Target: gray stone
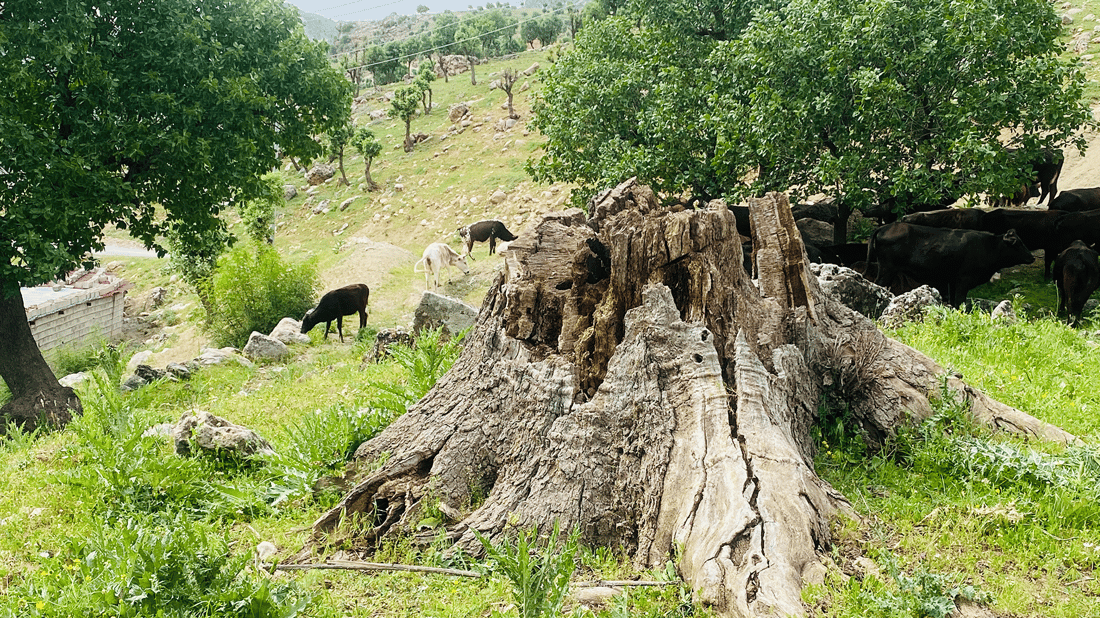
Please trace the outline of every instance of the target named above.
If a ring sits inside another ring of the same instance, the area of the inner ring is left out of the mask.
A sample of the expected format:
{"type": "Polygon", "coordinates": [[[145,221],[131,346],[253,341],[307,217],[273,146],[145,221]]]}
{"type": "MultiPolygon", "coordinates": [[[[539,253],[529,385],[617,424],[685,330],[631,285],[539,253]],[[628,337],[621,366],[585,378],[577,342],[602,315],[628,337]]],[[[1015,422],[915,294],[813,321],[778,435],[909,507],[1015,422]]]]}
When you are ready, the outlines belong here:
{"type": "Polygon", "coordinates": [[[458,103],[450,106],[448,109],[448,114],[449,120],[453,123],[457,123],[468,114],[469,110],[468,106],[464,103],[458,103]]]}
{"type": "Polygon", "coordinates": [[[197,447],[203,451],[235,454],[244,457],[275,453],[269,443],[252,430],[232,423],[227,420],[204,411],[193,413],[186,413],[170,432],[170,436],[173,441],[176,453],[180,455],[192,455],[192,447],[197,447]]]}
{"type": "Polygon", "coordinates": [[[412,346],[414,343],[414,338],[408,331],[402,328],[385,328],[378,331],[371,352],[364,356],[363,362],[368,363],[375,363],[380,362],[389,356],[390,347],[395,345],[412,346]]]}
{"type": "Polygon", "coordinates": [[[332,178],[335,174],[335,168],[327,164],[318,164],[306,172],[305,179],[312,186],[320,185],[332,178]]]}
{"type": "Polygon", "coordinates": [[[124,381],[120,387],[121,390],[125,392],[133,391],[143,387],[148,384],[148,381],[135,374],[130,376],[124,381]]]}
{"type": "Polygon", "coordinates": [[[293,318],[285,317],[278,324],[269,335],[270,337],[288,345],[295,343],[310,343],[309,336],[301,333],[301,322],[293,318]]]}
{"type": "Polygon", "coordinates": [[[165,367],[165,371],[170,375],[182,380],[189,380],[192,375],[192,371],[187,367],[179,363],[170,363],[165,367]]]}
{"type": "Polygon", "coordinates": [[[489,201],[493,204],[499,204],[507,199],[507,195],[504,191],[497,189],[491,196],[489,201]]]}
{"type": "Polygon", "coordinates": [[[878,319],[894,297],[887,289],[870,282],[857,272],[849,268],[832,264],[820,264],[810,263],[810,270],[817,278],[822,290],[843,304],[873,320],[878,319]]]}
{"type": "Polygon", "coordinates": [[[63,377],[58,382],[63,386],[71,388],[75,388],[82,384],[86,383],[91,377],[87,372],[79,372],[78,373],[70,374],[63,377]]]}
{"type": "Polygon", "coordinates": [[[168,289],[159,286],[152,289],[149,293],[149,298],[152,308],[157,308],[164,304],[168,297],[168,289]]]}
{"type": "Polygon", "coordinates": [[[581,588],[574,591],[571,596],[576,603],[584,606],[589,609],[597,609],[605,606],[616,596],[622,593],[622,589],[602,586],[597,587],[581,588]]]}
{"type": "Polygon", "coordinates": [[[255,331],[254,330],[251,334],[247,343],[243,350],[244,355],[250,359],[262,359],[279,360],[289,356],[289,350],[285,344],[279,340],[255,331]]]}
{"type": "Polygon", "coordinates": [[[889,328],[896,328],[907,322],[921,321],[926,308],[935,305],[943,305],[939,291],[925,284],[915,289],[895,297],[879,317],[883,325],[889,328]]]}
{"type": "Polygon", "coordinates": [[[126,373],[130,374],[134,373],[139,365],[143,364],[147,364],[152,357],[153,353],[149,349],[135,353],[129,360],[126,367],[126,373]]]}
{"type": "Polygon", "coordinates": [[[993,320],[1003,322],[1009,325],[1015,324],[1018,320],[1011,301],[1009,300],[1003,300],[992,310],[991,315],[993,320]]]}
{"type": "Polygon", "coordinates": [[[808,218],[796,220],[796,224],[801,234],[804,242],[818,247],[829,246],[833,245],[833,225],[816,219],[808,218]]]}
{"type": "Polygon", "coordinates": [[[236,349],[231,347],[226,347],[220,349],[206,348],[202,349],[200,355],[192,361],[199,366],[206,366],[222,364],[228,362],[236,362],[244,366],[249,367],[254,366],[252,362],[240,355],[236,349]]]}
{"type": "Polygon", "coordinates": [[[288,201],[295,198],[298,194],[297,187],[293,184],[285,184],[283,188],[284,190],[284,198],[288,201]]]}
{"type": "Polygon", "coordinates": [[[448,337],[474,325],[477,319],[478,313],[477,309],[459,300],[441,295],[430,291],[425,291],[415,312],[413,327],[413,332],[417,334],[426,329],[442,328],[444,335],[448,337]]]}

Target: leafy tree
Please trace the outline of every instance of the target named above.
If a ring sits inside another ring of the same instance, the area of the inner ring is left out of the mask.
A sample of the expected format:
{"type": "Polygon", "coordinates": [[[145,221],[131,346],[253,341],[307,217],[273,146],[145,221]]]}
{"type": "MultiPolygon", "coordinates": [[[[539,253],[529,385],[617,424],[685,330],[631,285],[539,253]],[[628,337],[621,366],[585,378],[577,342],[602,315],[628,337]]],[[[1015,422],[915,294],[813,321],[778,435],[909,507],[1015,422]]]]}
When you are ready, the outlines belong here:
{"type": "Polygon", "coordinates": [[[285,155],[311,159],[321,148],[311,137],[343,122],[350,112],[348,82],[329,64],[324,44],[308,41],[295,11],[274,0],[227,4],[218,0],[123,0],[105,3],[24,1],[0,4],[0,134],[0,328],[6,352],[0,359],[0,373],[14,397],[0,413],[32,427],[39,418],[63,425],[81,405],[72,390],[59,386],[32,338],[18,288],[46,282],[90,261],[90,251],[103,248],[103,227],[112,224],[129,231],[138,240],[163,252],[159,239],[175,236],[183,247],[192,247],[225,232],[218,214],[225,207],[263,194],[262,174],[277,166],[276,145],[285,155]]]}
{"type": "Polygon", "coordinates": [[[1014,142],[1030,155],[1042,149],[1085,142],[1074,133],[1090,118],[1082,99],[1082,76],[1075,66],[1060,59],[1060,22],[1049,3],[1039,0],[1019,3],[1007,0],[792,0],[787,7],[761,13],[740,39],[720,44],[708,64],[722,77],[713,106],[721,143],[714,165],[732,178],[755,168],[761,171],[750,191],[791,188],[798,195],[823,191],[842,198],[836,240],[843,243],[848,211],[889,202],[902,212],[907,203],[936,203],[953,187],[960,194],[990,190],[1009,194],[1018,184],[1020,170],[1002,144],[1002,132],[1010,130],[1014,142]]]}
{"type": "Polygon", "coordinates": [[[421,98],[421,92],[414,86],[404,86],[397,89],[391,102],[391,106],[394,116],[404,121],[406,130],[405,133],[404,148],[405,152],[411,152],[413,148],[413,143],[411,135],[411,120],[416,114],[421,98]]]}
{"type": "Polygon", "coordinates": [[[393,48],[384,48],[378,45],[370,45],[364,51],[364,63],[371,72],[376,85],[384,85],[394,83],[400,79],[403,71],[403,64],[398,60],[398,56],[393,48]]]}
{"type": "Polygon", "coordinates": [[[454,13],[447,11],[435,18],[435,25],[429,39],[432,47],[436,49],[437,56],[436,61],[440,70],[444,74],[445,83],[449,83],[449,76],[443,58],[454,48],[458,26],[458,18],[454,13]]]}
{"type": "Polygon", "coordinates": [[[418,14],[423,14],[428,12],[431,10],[425,5],[422,4],[417,6],[416,10],[418,14]]]}
{"type": "Polygon", "coordinates": [[[378,189],[379,185],[372,179],[370,171],[373,160],[381,154],[382,148],[381,142],[377,139],[372,130],[367,127],[360,127],[355,132],[351,139],[350,144],[364,157],[365,171],[365,181],[369,190],[373,191],[378,189]]]}
{"type": "Polygon", "coordinates": [[[425,114],[431,113],[432,105],[432,95],[431,82],[436,79],[433,64],[429,61],[421,63],[414,81],[414,85],[421,91],[422,95],[421,103],[425,114]]]}
{"type": "Polygon", "coordinates": [[[509,114],[509,118],[518,119],[519,115],[515,113],[513,105],[513,88],[518,79],[518,72],[509,67],[502,72],[499,82],[500,88],[507,94],[507,105],[509,114]]]}
{"type": "Polygon", "coordinates": [[[338,168],[340,172],[341,178],[340,182],[344,185],[350,185],[346,175],[344,164],[344,157],[346,148],[354,132],[354,125],[349,117],[347,122],[339,126],[331,128],[327,134],[327,145],[329,153],[330,161],[335,160],[338,162],[338,168]]]}
{"type": "Polygon", "coordinates": [[[276,209],[285,202],[281,186],[278,182],[278,177],[273,174],[267,174],[264,178],[266,189],[265,193],[250,200],[238,204],[238,212],[248,235],[254,244],[274,244],[274,228],[276,209]]]}
{"type": "Polygon", "coordinates": [[[478,28],[471,21],[460,25],[456,30],[455,35],[455,46],[459,53],[465,56],[469,62],[471,73],[471,85],[476,85],[476,80],[475,65],[477,61],[476,54],[480,52],[481,47],[478,28]]]}

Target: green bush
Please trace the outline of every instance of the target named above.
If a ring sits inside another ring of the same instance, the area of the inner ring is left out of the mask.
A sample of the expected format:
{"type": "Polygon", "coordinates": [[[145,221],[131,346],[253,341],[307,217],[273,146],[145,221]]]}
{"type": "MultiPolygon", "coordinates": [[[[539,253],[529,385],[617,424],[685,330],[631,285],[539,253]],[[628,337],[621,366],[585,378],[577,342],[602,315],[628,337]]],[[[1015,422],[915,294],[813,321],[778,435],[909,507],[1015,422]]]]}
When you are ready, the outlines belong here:
{"type": "Polygon", "coordinates": [[[474,532],[493,564],[492,569],[503,574],[512,584],[514,602],[521,618],[537,618],[541,616],[557,616],[561,609],[570,578],[576,567],[575,558],[579,548],[578,541],[579,534],[576,530],[565,539],[559,548],[559,528],[556,521],[553,529],[544,546],[539,547],[537,530],[521,530],[513,542],[500,545],[494,544],[475,530],[474,532]]]}
{"type": "Polygon", "coordinates": [[[311,599],[292,585],[278,583],[247,568],[252,558],[246,553],[234,556],[224,534],[210,526],[179,515],[128,518],[116,526],[96,528],[86,538],[69,540],[66,548],[55,555],[44,553],[38,568],[28,575],[21,585],[8,590],[1,612],[22,618],[88,616],[137,617],[142,616],[171,617],[226,616],[265,618],[290,618],[301,613],[311,599]]]}
{"type": "Polygon", "coordinates": [[[271,247],[256,245],[252,247],[238,247],[220,257],[216,271],[209,282],[210,313],[207,326],[216,345],[243,347],[253,331],[269,333],[283,317],[299,318],[313,306],[315,293],[319,285],[316,267],[312,262],[296,265],[287,264],[271,247]]]}
{"type": "Polygon", "coordinates": [[[417,337],[413,346],[393,345],[389,347],[390,359],[408,372],[408,378],[403,382],[394,382],[382,383],[373,381],[368,384],[382,395],[377,401],[377,406],[403,414],[407,407],[419,401],[451,367],[460,355],[462,348],[462,340],[467,333],[468,329],[449,339],[444,339],[442,329],[422,330],[417,337]]]}

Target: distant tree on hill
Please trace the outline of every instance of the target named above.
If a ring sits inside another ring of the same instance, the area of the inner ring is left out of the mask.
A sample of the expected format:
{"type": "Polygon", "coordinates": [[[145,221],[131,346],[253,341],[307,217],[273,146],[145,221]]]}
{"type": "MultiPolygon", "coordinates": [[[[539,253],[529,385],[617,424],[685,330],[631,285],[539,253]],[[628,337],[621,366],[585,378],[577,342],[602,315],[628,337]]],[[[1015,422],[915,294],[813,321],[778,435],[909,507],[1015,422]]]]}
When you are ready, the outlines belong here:
{"type": "Polygon", "coordinates": [[[363,156],[365,168],[364,173],[365,181],[370,191],[376,191],[379,187],[378,183],[373,180],[371,174],[371,166],[374,158],[378,157],[381,153],[382,149],[382,144],[376,137],[372,130],[367,127],[360,127],[355,132],[351,139],[351,145],[363,156]]]}
{"type": "Polygon", "coordinates": [[[410,152],[413,148],[413,142],[411,136],[411,120],[416,115],[421,99],[421,92],[414,86],[402,86],[397,89],[391,102],[391,106],[394,116],[405,122],[405,133],[404,148],[405,152],[410,152]]]}
{"type": "Polygon", "coordinates": [[[350,185],[345,172],[344,163],[344,159],[345,151],[354,132],[354,125],[349,117],[347,122],[341,125],[331,128],[327,134],[327,144],[330,164],[333,160],[338,161],[338,167],[341,178],[340,183],[345,186],[350,185]]]}
{"type": "Polygon", "coordinates": [[[435,18],[435,25],[430,38],[431,45],[436,51],[436,61],[440,71],[444,77],[445,83],[449,83],[449,74],[443,59],[445,55],[451,53],[454,48],[458,26],[458,17],[449,11],[447,11],[435,18]]]}
{"type": "Polygon", "coordinates": [[[435,80],[435,72],[431,60],[421,63],[414,81],[414,86],[418,88],[422,94],[421,101],[425,115],[431,112],[432,106],[432,95],[431,82],[435,80]]]}
{"type": "Polygon", "coordinates": [[[512,119],[518,119],[519,115],[515,113],[513,105],[513,88],[518,79],[518,72],[509,67],[504,69],[501,75],[499,82],[500,88],[506,93],[507,97],[508,116],[512,119]]]}
{"type": "Polygon", "coordinates": [[[397,59],[398,55],[393,48],[384,48],[378,45],[369,45],[363,52],[364,63],[373,75],[375,85],[384,85],[393,83],[399,80],[403,72],[404,65],[397,59]]]}
{"type": "Polygon", "coordinates": [[[224,208],[265,195],[263,175],[280,164],[276,153],[310,160],[322,150],[312,137],[344,123],[350,111],[350,84],[328,60],[326,44],[308,41],[296,11],[277,0],[229,3],[198,0],[159,0],[155,3],[5,2],[0,10],[0,86],[5,94],[0,100],[0,335],[4,342],[0,372],[12,395],[0,415],[31,429],[43,420],[49,425],[63,425],[82,408],[73,390],[60,385],[41,355],[28,324],[19,288],[50,281],[83,264],[92,265],[91,251],[103,249],[103,228],[113,224],[163,253],[162,238],[176,237],[182,251],[194,251],[210,239],[220,244],[228,238],[220,213],[224,208]]]}
{"type": "Polygon", "coordinates": [[[473,23],[467,23],[459,26],[455,34],[455,42],[456,48],[461,54],[465,56],[469,64],[471,73],[471,85],[476,85],[476,76],[475,67],[477,60],[476,55],[481,49],[479,36],[480,32],[473,23]]]}
{"type": "Polygon", "coordinates": [[[423,14],[428,12],[431,10],[426,5],[420,4],[422,5],[418,5],[416,9],[418,14],[423,14]]]}

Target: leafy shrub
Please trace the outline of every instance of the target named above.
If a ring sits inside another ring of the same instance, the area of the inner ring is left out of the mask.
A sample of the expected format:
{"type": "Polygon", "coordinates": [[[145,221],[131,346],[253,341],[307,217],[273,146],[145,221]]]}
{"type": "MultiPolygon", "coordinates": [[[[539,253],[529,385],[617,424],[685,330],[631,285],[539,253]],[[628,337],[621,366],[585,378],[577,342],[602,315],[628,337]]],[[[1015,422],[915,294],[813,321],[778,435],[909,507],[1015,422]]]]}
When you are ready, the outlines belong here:
{"type": "Polygon", "coordinates": [[[475,534],[492,562],[492,569],[503,574],[512,583],[514,602],[522,618],[537,618],[541,616],[556,616],[560,611],[571,576],[576,567],[575,557],[578,551],[578,531],[573,531],[559,549],[559,528],[556,522],[544,546],[539,547],[537,530],[521,530],[511,543],[496,545],[475,530],[475,534]]]}
{"type": "Polygon", "coordinates": [[[420,400],[450,368],[460,355],[462,347],[461,342],[468,331],[464,331],[449,339],[444,339],[442,329],[423,330],[417,337],[413,346],[394,345],[390,347],[390,359],[408,372],[408,378],[403,382],[382,383],[378,382],[369,382],[371,387],[383,394],[377,401],[378,406],[403,414],[409,406],[420,400]]]}
{"type": "Polygon", "coordinates": [[[252,559],[248,554],[233,556],[228,541],[217,530],[182,515],[130,517],[116,526],[95,528],[86,538],[69,540],[66,548],[55,556],[43,559],[38,569],[28,576],[23,585],[8,590],[8,614],[24,617],[116,616],[123,617],[151,616],[164,617],[222,616],[291,618],[306,608],[309,598],[291,585],[276,582],[245,569],[252,559]]]}
{"type": "Polygon", "coordinates": [[[118,345],[109,344],[104,338],[97,341],[80,344],[65,345],[50,351],[48,355],[48,362],[56,376],[60,377],[71,374],[99,369],[103,369],[108,376],[116,380],[120,377],[128,358],[124,344],[118,345]]]}
{"type": "Polygon", "coordinates": [[[273,505],[311,494],[315,483],[321,478],[332,473],[352,455],[360,444],[376,435],[391,422],[393,414],[388,411],[376,409],[360,409],[345,405],[337,405],[324,410],[317,410],[285,428],[288,444],[268,460],[277,471],[269,491],[269,497],[273,505]]]}
{"type": "Polygon", "coordinates": [[[876,593],[872,592],[864,593],[867,602],[865,615],[892,618],[946,618],[956,610],[956,599],[985,602],[990,600],[990,594],[981,592],[972,585],[954,585],[951,577],[922,570],[911,576],[901,573],[892,557],[884,553],[879,558],[886,566],[897,591],[886,589],[876,593]]]}
{"type": "Polygon", "coordinates": [[[313,306],[315,293],[319,283],[315,265],[311,262],[295,266],[284,262],[274,249],[259,244],[252,248],[238,247],[222,256],[215,273],[209,281],[208,295],[210,300],[208,326],[216,345],[243,347],[253,331],[269,333],[283,317],[300,317],[313,306]]]}

